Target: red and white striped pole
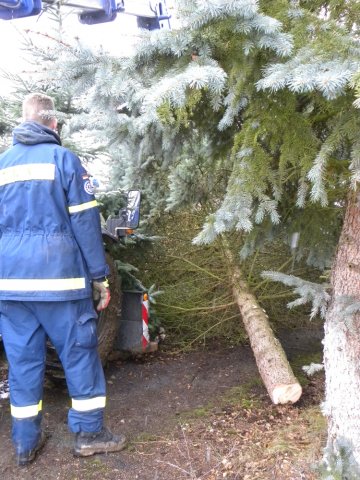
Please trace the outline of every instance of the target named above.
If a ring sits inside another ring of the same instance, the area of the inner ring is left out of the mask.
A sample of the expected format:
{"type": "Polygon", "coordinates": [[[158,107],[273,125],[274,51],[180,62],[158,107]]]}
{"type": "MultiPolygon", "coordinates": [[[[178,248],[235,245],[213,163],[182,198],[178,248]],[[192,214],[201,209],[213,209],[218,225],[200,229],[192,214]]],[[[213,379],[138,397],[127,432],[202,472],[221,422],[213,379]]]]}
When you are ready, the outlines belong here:
{"type": "Polygon", "coordinates": [[[144,292],[142,302],[142,325],[143,329],[142,336],[142,348],[144,352],[148,347],[150,342],[149,328],[148,323],[149,325],[149,305],[148,294],[144,292]]]}

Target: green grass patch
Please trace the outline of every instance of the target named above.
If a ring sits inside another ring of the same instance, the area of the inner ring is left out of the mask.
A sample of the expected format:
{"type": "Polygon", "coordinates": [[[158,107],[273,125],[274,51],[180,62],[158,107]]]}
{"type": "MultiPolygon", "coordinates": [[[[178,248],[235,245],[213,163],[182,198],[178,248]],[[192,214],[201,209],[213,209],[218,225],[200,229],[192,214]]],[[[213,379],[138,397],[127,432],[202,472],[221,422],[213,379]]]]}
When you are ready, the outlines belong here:
{"type": "Polygon", "coordinates": [[[316,452],[320,451],[324,444],[326,436],[326,421],[320,410],[320,406],[313,406],[307,408],[301,412],[300,418],[294,424],[285,425],[280,429],[278,431],[272,442],[268,445],[268,451],[270,454],[290,452],[295,450],[302,452],[305,456],[311,451],[316,452]]]}
{"type": "Polygon", "coordinates": [[[261,386],[263,389],[263,385],[260,377],[255,377],[250,381],[242,385],[230,388],[220,396],[203,406],[182,412],[178,417],[178,423],[188,423],[196,420],[205,418],[213,414],[214,409],[221,409],[227,406],[239,405],[244,409],[252,409],[260,406],[261,402],[254,390],[261,386]]]}
{"type": "Polygon", "coordinates": [[[247,382],[241,385],[234,387],[230,388],[220,399],[221,405],[231,404],[232,405],[240,405],[244,408],[253,408],[259,405],[260,402],[257,396],[253,391],[258,390],[259,387],[263,388],[263,383],[260,377],[255,377],[247,382]]]}

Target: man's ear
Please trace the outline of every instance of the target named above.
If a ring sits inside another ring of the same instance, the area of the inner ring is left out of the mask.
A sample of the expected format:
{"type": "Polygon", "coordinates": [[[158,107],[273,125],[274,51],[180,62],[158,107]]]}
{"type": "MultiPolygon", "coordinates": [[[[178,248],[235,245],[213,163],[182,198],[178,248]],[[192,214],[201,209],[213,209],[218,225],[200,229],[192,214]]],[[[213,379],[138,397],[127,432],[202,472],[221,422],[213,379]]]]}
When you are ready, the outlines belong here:
{"type": "Polygon", "coordinates": [[[58,123],[57,119],[56,118],[52,118],[54,119],[51,119],[50,127],[52,130],[56,130],[58,123]]]}

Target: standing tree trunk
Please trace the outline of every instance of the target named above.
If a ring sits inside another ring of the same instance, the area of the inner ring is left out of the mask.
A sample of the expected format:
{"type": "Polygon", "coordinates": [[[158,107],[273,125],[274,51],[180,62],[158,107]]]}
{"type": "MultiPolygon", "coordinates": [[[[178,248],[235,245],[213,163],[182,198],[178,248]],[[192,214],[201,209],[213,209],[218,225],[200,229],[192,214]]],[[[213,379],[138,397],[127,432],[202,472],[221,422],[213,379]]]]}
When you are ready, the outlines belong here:
{"type": "Polygon", "coordinates": [[[331,282],[332,288],[332,299],[326,316],[324,344],[324,362],[326,378],[326,398],[324,412],[328,419],[328,436],[326,454],[326,461],[332,465],[334,460],[343,457],[344,462],[337,462],[341,467],[341,478],[352,479],[360,479],[360,313],[356,313],[352,318],[345,318],[341,314],[344,310],[345,306],[360,301],[360,193],[352,191],[349,196],[343,227],[332,272],[331,282]]]}
{"type": "Polygon", "coordinates": [[[280,343],[274,334],[269,323],[267,315],[258,303],[256,298],[250,291],[246,283],[243,279],[240,269],[235,263],[229,249],[226,245],[225,239],[223,239],[226,255],[230,262],[230,267],[232,271],[233,289],[233,294],[239,308],[246,331],[249,337],[250,342],[261,377],[272,401],[275,404],[296,403],[302,395],[302,388],[293,373],[284,351],[280,343]]]}

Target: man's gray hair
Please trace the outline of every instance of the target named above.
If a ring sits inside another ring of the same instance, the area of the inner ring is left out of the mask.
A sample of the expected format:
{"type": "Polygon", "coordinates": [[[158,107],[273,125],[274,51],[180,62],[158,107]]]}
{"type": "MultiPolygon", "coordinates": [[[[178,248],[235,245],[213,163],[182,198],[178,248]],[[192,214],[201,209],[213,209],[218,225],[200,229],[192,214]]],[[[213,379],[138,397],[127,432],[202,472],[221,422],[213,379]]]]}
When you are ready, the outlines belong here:
{"type": "Polygon", "coordinates": [[[50,97],[44,94],[40,93],[30,93],[24,98],[23,103],[23,121],[35,121],[41,124],[46,126],[50,126],[51,122],[56,118],[55,111],[54,100],[50,97]]]}

